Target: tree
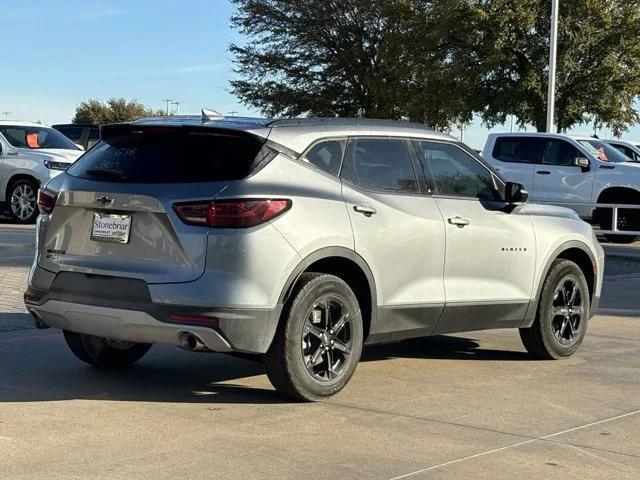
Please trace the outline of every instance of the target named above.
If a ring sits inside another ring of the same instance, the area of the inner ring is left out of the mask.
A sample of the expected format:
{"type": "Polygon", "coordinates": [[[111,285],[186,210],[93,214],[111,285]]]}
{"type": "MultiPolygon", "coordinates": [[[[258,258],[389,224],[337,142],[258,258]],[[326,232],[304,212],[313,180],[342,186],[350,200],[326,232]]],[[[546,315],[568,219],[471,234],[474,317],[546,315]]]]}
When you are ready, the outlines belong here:
{"type": "Polygon", "coordinates": [[[307,0],[303,2],[292,0],[233,0],[239,10],[232,18],[232,24],[250,39],[247,45],[231,45],[230,49],[236,58],[237,72],[242,78],[231,82],[232,90],[242,101],[259,109],[267,115],[361,116],[399,118],[404,114],[401,87],[408,74],[403,52],[403,16],[409,8],[404,0],[307,0]]]}
{"type": "MultiPolygon", "coordinates": [[[[488,125],[504,123],[509,115],[515,115],[521,125],[532,124],[540,131],[546,130],[548,66],[551,0],[445,0],[439,3],[438,13],[434,16],[436,24],[450,26],[448,35],[457,41],[444,43],[459,75],[473,79],[468,101],[488,125]]],[[[640,93],[640,2],[636,0],[561,0],[560,5],[557,87],[556,92],[556,117],[558,130],[563,131],[594,118],[620,132],[639,119],[634,103],[640,93]]]]}
{"type": "MultiPolygon", "coordinates": [[[[490,126],[505,122],[510,114],[516,116],[520,125],[532,124],[542,131],[546,126],[549,39],[551,0],[306,0],[233,0],[238,9],[231,23],[249,38],[246,45],[231,45],[240,78],[231,82],[232,90],[244,103],[258,108],[266,115],[360,116],[410,119],[440,128],[470,121],[476,113],[490,126]]],[[[556,118],[560,132],[594,118],[620,132],[640,119],[633,105],[640,92],[640,0],[561,0],[556,107],[556,118]]]]}
{"type": "Polygon", "coordinates": [[[88,123],[99,124],[131,121],[142,117],[157,116],[161,116],[165,114],[162,110],[154,110],[140,103],[136,100],[127,100],[124,98],[111,98],[104,103],[96,99],[91,99],[83,102],[78,105],[73,119],[73,123],[88,123]]]}

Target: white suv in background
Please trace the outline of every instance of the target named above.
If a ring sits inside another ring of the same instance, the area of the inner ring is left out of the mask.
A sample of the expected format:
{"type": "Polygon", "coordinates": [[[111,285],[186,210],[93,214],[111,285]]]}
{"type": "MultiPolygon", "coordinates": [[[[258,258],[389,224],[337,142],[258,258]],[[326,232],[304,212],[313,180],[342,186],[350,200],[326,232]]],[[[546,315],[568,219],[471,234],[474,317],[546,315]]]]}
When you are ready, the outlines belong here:
{"type": "MultiPolygon", "coordinates": [[[[631,163],[630,159],[613,146],[597,138],[541,133],[503,133],[490,134],[484,148],[483,156],[506,180],[522,184],[529,191],[531,200],[536,203],[564,206],[575,210],[582,218],[590,221],[604,230],[613,230],[611,209],[596,209],[593,205],[598,203],[613,204],[640,204],[640,164],[631,163]]],[[[637,211],[620,209],[618,219],[618,230],[640,231],[640,215],[637,211]]],[[[629,243],[637,238],[631,235],[609,235],[609,240],[619,243],[629,243]]]]}
{"type": "Polygon", "coordinates": [[[602,140],[607,144],[611,145],[620,151],[628,157],[629,157],[629,161],[636,162],[640,163],[640,144],[636,143],[633,143],[621,140],[602,140]]]}
{"type": "Polygon", "coordinates": [[[12,121],[0,121],[0,208],[0,212],[5,209],[15,221],[21,223],[33,223],[38,216],[37,193],[39,187],[63,171],[83,153],[83,149],[55,129],[37,123],[12,121]]]}

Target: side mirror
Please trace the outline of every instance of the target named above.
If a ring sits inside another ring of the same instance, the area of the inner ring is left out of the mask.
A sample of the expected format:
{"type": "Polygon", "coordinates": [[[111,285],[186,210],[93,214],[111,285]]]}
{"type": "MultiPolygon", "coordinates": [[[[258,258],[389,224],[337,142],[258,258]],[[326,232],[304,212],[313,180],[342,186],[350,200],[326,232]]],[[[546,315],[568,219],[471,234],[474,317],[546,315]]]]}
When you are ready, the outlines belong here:
{"type": "Polygon", "coordinates": [[[506,203],[511,204],[523,204],[527,203],[528,199],[528,193],[524,186],[518,183],[511,182],[507,182],[505,186],[505,199],[506,203]]]}
{"type": "Polygon", "coordinates": [[[590,166],[590,163],[588,159],[584,157],[576,157],[574,160],[574,165],[581,168],[586,171],[588,171],[590,166]]]}

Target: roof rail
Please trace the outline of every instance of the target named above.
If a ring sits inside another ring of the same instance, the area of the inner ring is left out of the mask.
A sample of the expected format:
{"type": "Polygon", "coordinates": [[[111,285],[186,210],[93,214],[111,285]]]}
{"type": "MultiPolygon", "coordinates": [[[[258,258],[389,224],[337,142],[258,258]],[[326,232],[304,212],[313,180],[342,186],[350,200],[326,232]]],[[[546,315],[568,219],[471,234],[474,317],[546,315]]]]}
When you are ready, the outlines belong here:
{"type": "Polygon", "coordinates": [[[405,127],[431,131],[435,131],[423,124],[401,120],[378,119],[366,118],[350,118],[328,117],[308,117],[306,118],[295,118],[274,120],[268,124],[271,127],[310,126],[344,126],[381,127],[405,127]]]}

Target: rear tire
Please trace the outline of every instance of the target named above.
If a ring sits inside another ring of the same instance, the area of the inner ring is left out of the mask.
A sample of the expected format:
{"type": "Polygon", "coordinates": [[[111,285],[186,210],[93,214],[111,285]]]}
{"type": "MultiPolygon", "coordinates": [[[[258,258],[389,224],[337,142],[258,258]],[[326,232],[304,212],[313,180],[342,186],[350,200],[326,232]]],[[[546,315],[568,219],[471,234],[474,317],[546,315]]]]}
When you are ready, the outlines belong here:
{"type": "Polygon", "coordinates": [[[574,262],[564,259],[557,259],[553,263],[544,282],[535,321],[530,328],[520,328],[520,337],[526,349],[534,358],[550,360],[571,356],[578,350],[585,336],[590,312],[590,300],[588,284],[582,271],[574,262]]]}
{"type": "Polygon", "coordinates": [[[30,224],[35,222],[39,214],[37,203],[38,184],[34,181],[29,179],[20,179],[12,183],[7,190],[6,207],[9,214],[15,223],[24,224],[30,224]]]}
{"type": "Polygon", "coordinates": [[[64,335],[67,344],[74,355],[79,359],[93,366],[103,368],[112,369],[128,367],[142,358],[148,352],[152,345],[148,344],[115,341],[106,338],[72,332],[65,330],[64,335]]]}
{"type": "Polygon", "coordinates": [[[272,343],[264,358],[268,378],[278,391],[297,400],[310,401],[325,399],[339,392],[348,382],[356,369],[362,351],[363,337],[362,317],[357,299],[349,286],[341,279],[332,275],[317,273],[303,273],[299,279],[272,343]]]}

